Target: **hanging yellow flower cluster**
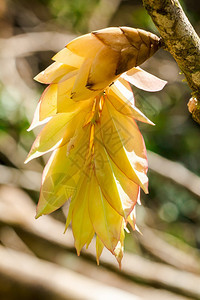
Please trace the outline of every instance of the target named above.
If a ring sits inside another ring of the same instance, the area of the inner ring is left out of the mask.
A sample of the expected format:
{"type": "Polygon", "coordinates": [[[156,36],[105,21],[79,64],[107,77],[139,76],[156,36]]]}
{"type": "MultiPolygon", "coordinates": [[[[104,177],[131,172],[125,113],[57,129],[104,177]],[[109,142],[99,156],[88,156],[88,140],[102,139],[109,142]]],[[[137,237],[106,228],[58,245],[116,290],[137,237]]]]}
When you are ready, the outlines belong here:
{"type": "Polygon", "coordinates": [[[49,85],[43,93],[37,107],[30,130],[39,125],[47,123],[36,139],[27,158],[27,162],[52,150],[53,152],[43,172],[42,184],[36,217],[50,213],[61,207],[66,201],[70,201],[70,205],[66,225],[66,230],[71,221],[72,230],[78,255],[84,245],[88,246],[96,234],[97,263],[104,246],[114,254],[120,264],[123,256],[124,230],[128,222],[135,230],[135,219],[134,208],[139,196],[140,187],[147,193],[148,187],[146,151],[143,139],[135,120],[153,124],[146,116],[136,108],[132,91],[129,82],[139,88],[149,91],[157,91],[162,89],[167,82],[161,80],[137,67],[158,50],[159,46],[159,38],[153,34],[142,30],[125,27],[118,28],[109,28],[90,33],[73,40],[62,50],[53,57],[54,63],[35,77],[36,80],[49,85]]]}

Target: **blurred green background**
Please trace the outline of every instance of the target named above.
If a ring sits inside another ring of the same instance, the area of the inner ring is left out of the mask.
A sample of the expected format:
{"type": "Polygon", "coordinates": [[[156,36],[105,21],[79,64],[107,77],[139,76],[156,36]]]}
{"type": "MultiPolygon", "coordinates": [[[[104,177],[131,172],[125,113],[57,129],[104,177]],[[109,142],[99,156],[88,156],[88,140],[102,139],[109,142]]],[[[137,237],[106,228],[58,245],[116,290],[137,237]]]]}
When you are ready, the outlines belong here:
{"type": "MultiPolygon", "coordinates": [[[[142,5],[142,1],[96,0],[0,0],[0,158],[0,235],[1,249],[0,260],[10,261],[11,267],[0,262],[0,299],[63,299],[83,299],[75,291],[82,288],[78,284],[74,286],[74,293],[65,294],[42,285],[36,274],[34,285],[33,279],[25,280],[25,274],[17,276],[12,269],[12,260],[9,256],[10,250],[27,256],[40,260],[41,264],[45,262],[51,262],[55,265],[71,271],[99,284],[99,290],[105,289],[104,299],[108,299],[109,292],[105,287],[120,288],[126,299],[162,299],[200,299],[200,257],[199,252],[200,240],[200,127],[192,119],[187,109],[187,103],[190,97],[190,91],[176,63],[168,52],[160,50],[141,67],[168,82],[163,91],[156,93],[147,93],[133,87],[137,105],[157,126],[139,124],[146,143],[149,159],[149,195],[141,195],[142,206],[137,207],[138,225],[144,236],[135,232],[126,235],[124,265],[120,274],[115,263],[111,263],[106,255],[100,267],[96,267],[92,251],[87,255],[85,251],[80,258],[76,257],[72,244],[65,244],[41,234],[39,224],[36,230],[31,228],[29,222],[33,225],[39,221],[34,220],[34,210],[30,212],[30,219],[24,224],[23,215],[27,215],[25,203],[32,199],[36,205],[39,195],[41,173],[47,158],[41,158],[26,165],[22,164],[38,131],[27,132],[38,100],[44,86],[33,81],[33,77],[51,63],[51,57],[74,37],[94,30],[110,26],[128,26],[145,29],[158,34],[157,30],[142,5]],[[159,276],[155,271],[159,269],[159,276]]],[[[194,0],[180,1],[188,17],[198,33],[200,33],[200,3],[194,0]]],[[[64,222],[63,210],[53,213],[50,222],[64,222]]],[[[98,299],[95,290],[91,289],[91,299],[98,299]]],[[[115,289],[109,299],[114,299],[115,289]]],[[[23,270],[23,255],[21,265],[23,270]]]]}

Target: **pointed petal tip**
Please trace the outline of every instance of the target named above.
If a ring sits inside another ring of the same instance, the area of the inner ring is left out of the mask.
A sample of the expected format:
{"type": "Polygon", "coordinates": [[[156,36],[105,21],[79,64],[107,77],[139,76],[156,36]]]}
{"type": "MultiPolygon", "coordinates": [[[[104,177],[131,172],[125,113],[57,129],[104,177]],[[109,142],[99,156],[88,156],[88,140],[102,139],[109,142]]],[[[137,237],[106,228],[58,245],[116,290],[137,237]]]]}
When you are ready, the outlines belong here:
{"type": "Polygon", "coordinates": [[[26,131],[29,132],[33,130],[35,128],[41,124],[37,124],[40,122],[35,123],[34,120],[32,122],[26,131]]]}
{"type": "Polygon", "coordinates": [[[26,131],[29,132],[36,128],[37,126],[42,125],[42,123],[40,120],[38,123],[32,122],[26,131]]]}
{"type": "Polygon", "coordinates": [[[146,117],[144,118],[146,119],[138,119],[140,118],[137,119],[133,117],[134,120],[145,123],[152,126],[153,126],[157,125],[151,121],[151,120],[146,117]]]}
{"type": "Polygon", "coordinates": [[[148,123],[148,124],[154,126],[157,124],[153,123],[150,119],[148,123]]]}
{"type": "Polygon", "coordinates": [[[63,233],[65,234],[67,230],[68,226],[65,226],[64,232],[63,233]]]}
{"type": "Polygon", "coordinates": [[[42,217],[42,213],[40,212],[36,212],[35,219],[38,219],[41,215],[42,217]]]}
{"type": "Polygon", "coordinates": [[[142,187],[141,185],[141,187],[146,195],[147,194],[149,193],[148,186],[148,181],[144,183],[142,187]]]}
{"type": "Polygon", "coordinates": [[[26,164],[31,161],[31,160],[35,158],[33,154],[32,156],[31,153],[29,153],[25,161],[24,160],[24,164],[26,164]]]}
{"type": "Polygon", "coordinates": [[[44,79],[42,79],[44,75],[44,71],[41,72],[34,77],[33,79],[38,82],[43,84],[47,84],[42,80],[44,79]]]}
{"type": "Polygon", "coordinates": [[[32,124],[30,124],[30,125],[26,131],[29,132],[33,129],[32,126],[32,124]]]}
{"type": "Polygon", "coordinates": [[[40,77],[38,75],[40,74],[37,74],[33,79],[36,81],[38,81],[38,77],[40,77]]]}
{"type": "Polygon", "coordinates": [[[140,230],[136,224],[135,225],[135,229],[139,234],[143,236],[143,234],[140,230]]]}
{"type": "Polygon", "coordinates": [[[30,155],[28,155],[24,162],[24,164],[26,164],[32,159],[28,156],[30,155]]]}
{"type": "Polygon", "coordinates": [[[69,226],[70,222],[71,221],[67,220],[66,223],[64,231],[64,235],[65,234],[69,226]]]}

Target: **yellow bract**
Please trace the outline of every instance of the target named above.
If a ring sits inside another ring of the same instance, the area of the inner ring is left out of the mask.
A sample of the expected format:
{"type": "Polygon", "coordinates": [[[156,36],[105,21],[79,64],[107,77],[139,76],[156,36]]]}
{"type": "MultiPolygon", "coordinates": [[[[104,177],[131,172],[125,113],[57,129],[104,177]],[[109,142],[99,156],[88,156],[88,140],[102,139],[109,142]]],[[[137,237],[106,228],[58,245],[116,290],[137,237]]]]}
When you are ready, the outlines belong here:
{"type": "Polygon", "coordinates": [[[113,27],[93,32],[73,40],[66,47],[53,57],[54,63],[34,78],[41,83],[50,84],[43,93],[37,107],[30,130],[39,125],[46,124],[36,139],[25,162],[51,151],[53,152],[43,172],[42,183],[36,217],[50,213],[61,207],[66,201],[70,201],[65,231],[71,222],[78,256],[84,246],[88,247],[93,237],[96,236],[97,264],[104,246],[115,256],[120,266],[123,255],[124,239],[124,229],[128,223],[135,230],[135,206],[140,194],[140,187],[147,193],[148,187],[146,150],[142,136],[134,119],[147,123],[153,124],[135,105],[133,93],[128,81],[140,88],[150,91],[156,91],[162,89],[166,82],[155,77],[137,67],[155,52],[159,47],[159,37],[142,30],[125,27],[113,27]]]}

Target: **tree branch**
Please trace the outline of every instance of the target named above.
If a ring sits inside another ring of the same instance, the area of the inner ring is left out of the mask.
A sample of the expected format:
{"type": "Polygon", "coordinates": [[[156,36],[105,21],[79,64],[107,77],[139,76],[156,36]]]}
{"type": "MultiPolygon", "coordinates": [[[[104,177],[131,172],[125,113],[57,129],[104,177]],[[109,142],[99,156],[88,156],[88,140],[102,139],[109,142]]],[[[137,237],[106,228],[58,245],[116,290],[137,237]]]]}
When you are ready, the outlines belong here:
{"type": "Polygon", "coordinates": [[[163,46],[165,50],[169,51],[176,61],[182,72],[184,73],[189,86],[192,90],[192,99],[189,104],[189,110],[192,114],[193,119],[200,124],[200,40],[194,29],[190,23],[183,10],[178,0],[143,0],[144,6],[151,17],[154,23],[158,29],[162,38],[163,46]]]}

